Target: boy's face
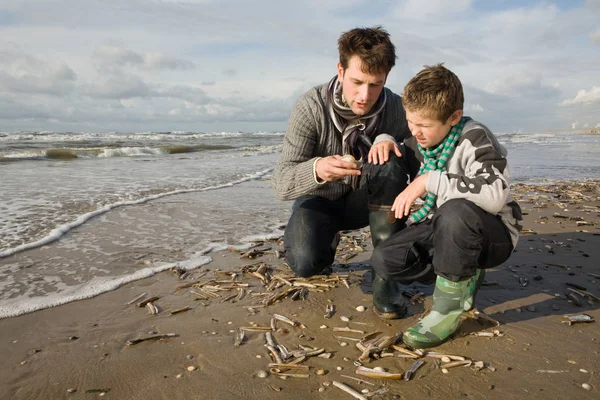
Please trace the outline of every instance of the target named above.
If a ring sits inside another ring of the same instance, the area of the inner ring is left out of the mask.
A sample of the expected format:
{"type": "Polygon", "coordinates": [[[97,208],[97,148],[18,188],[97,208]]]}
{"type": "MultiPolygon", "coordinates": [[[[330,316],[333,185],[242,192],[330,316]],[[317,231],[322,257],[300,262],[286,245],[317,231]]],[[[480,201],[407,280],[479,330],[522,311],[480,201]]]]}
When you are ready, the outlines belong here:
{"type": "Polygon", "coordinates": [[[457,124],[462,116],[463,112],[462,110],[457,110],[444,122],[424,116],[424,112],[418,112],[406,110],[406,116],[408,123],[408,127],[420,146],[426,149],[432,148],[441,143],[450,131],[452,127],[457,124]]]}
{"type": "Polygon", "coordinates": [[[338,79],[342,84],[342,92],[344,99],[348,106],[356,115],[361,116],[368,113],[376,102],[384,86],[387,77],[386,73],[369,74],[362,71],[362,60],[357,56],[352,56],[348,63],[348,68],[344,69],[338,61],[338,79]]]}

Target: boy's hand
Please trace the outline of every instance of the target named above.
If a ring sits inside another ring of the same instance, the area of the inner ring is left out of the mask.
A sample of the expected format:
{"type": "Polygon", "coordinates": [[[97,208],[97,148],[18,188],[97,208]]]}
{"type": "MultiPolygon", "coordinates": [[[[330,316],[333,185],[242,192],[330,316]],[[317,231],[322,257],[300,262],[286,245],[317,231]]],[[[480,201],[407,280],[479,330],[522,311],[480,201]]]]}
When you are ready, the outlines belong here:
{"type": "Polygon", "coordinates": [[[383,164],[389,160],[389,155],[390,151],[394,151],[397,156],[401,157],[402,155],[399,148],[394,142],[390,141],[383,141],[372,146],[369,152],[368,157],[368,162],[375,165],[379,164],[383,164]]]}
{"type": "Polygon", "coordinates": [[[391,210],[395,212],[395,217],[399,219],[409,215],[411,206],[415,200],[423,195],[426,191],[426,187],[428,180],[428,173],[427,173],[418,177],[412,182],[396,197],[391,210]]]}
{"type": "Polygon", "coordinates": [[[339,155],[335,155],[322,158],[317,161],[315,167],[315,171],[318,178],[324,181],[333,181],[341,179],[347,176],[356,175],[360,175],[361,173],[356,163],[345,161],[343,161],[339,155]]]}

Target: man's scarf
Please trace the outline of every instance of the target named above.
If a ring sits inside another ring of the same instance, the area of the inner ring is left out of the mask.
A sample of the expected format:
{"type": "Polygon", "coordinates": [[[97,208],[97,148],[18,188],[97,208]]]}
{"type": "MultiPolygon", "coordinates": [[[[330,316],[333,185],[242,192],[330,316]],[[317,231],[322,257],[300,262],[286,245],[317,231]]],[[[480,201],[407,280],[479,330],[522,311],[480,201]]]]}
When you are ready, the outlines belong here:
{"type": "MultiPolygon", "coordinates": [[[[419,171],[419,176],[427,172],[436,170],[440,171],[444,170],[448,160],[453,152],[466,122],[471,119],[468,117],[462,117],[458,124],[452,127],[449,133],[440,144],[431,149],[426,149],[418,145],[418,149],[424,157],[423,164],[419,171]]],[[[407,225],[417,223],[427,217],[436,203],[437,195],[432,193],[428,193],[424,204],[420,209],[415,212],[408,218],[407,225]]]]}
{"type": "Polygon", "coordinates": [[[384,88],[378,99],[370,111],[366,114],[362,116],[357,116],[345,102],[342,95],[342,84],[338,81],[337,75],[329,82],[327,91],[326,104],[330,116],[336,127],[343,134],[343,148],[344,154],[352,154],[358,160],[366,161],[371,146],[378,133],[377,129],[381,113],[386,103],[386,93],[384,88]]]}

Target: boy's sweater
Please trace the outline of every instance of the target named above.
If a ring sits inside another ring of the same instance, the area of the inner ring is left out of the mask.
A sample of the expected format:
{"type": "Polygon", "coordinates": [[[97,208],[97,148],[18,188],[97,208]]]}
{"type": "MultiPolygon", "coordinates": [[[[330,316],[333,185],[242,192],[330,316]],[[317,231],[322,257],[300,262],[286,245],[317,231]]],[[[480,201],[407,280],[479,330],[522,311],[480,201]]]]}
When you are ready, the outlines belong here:
{"type": "MultiPolygon", "coordinates": [[[[499,217],[509,230],[514,248],[516,246],[519,233],[522,227],[522,215],[520,207],[510,196],[510,173],[506,157],[507,151],[497,140],[493,133],[484,125],[474,120],[469,120],[465,125],[458,142],[446,165],[445,171],[430,171],[427,187],[427,191],[437,195],[436,207],[439,207],[447,201],[453,199],[465,199],[474,203],[484,210],[499,217]]],[[[412,137],[405,141],[406,145],[414,151],[417,158],[422,164],[423,156],[418,150],[416,139],[412,137]]]]}

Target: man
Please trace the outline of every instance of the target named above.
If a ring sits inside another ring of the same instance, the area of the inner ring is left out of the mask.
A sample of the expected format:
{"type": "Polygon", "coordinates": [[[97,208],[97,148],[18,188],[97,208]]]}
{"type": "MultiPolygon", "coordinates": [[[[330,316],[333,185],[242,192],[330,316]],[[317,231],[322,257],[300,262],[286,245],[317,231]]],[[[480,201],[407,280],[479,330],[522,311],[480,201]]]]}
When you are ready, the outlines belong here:
{"type": "MultiPolygon", "coordinates": [[[[395,49],[387,32],[380,27],[354,29],[342,34],[338,40],[339,58],[336,76],[327,84],[316,86],[300,97],[290,117],[285,137],[280,161],[274,173],[273,182],[275,193],[281,200],[295,200],[290,218],[284,236],[286,260],[296,275],[305,277],[320,273],[333,262],[341,230],[357,229],[370,225],[374,246],[405,226],[405,219],[396,220],[391,210],[394,199],[408,185],[410,168],[402,154],[401,142],[410,135],[400,97],[384,86],[389,73],[395,63],[395,49]],[[356,161],[343,160],[341,156],[351,154],[356,161]]],[[[375,312],[383,318],[399,318],[405,314],[406,306],[398,294],[399,287],[394,283],[375,276],[373,282],[375,312]]]]}

